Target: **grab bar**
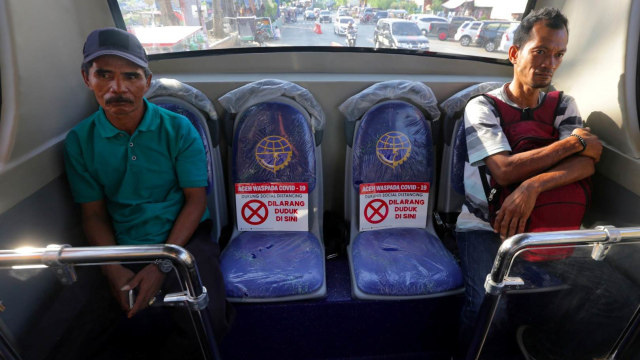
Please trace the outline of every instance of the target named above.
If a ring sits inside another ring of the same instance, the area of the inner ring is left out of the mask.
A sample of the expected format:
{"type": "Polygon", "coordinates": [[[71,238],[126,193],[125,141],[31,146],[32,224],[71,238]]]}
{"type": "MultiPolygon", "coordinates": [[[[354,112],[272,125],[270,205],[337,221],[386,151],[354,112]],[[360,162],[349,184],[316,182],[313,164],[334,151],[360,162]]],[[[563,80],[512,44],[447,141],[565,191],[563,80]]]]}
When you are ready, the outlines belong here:
{"type": "MultiPolygon", "coordinates": [[[[505,277],[513,260],[520,252],[536,247],[547,245],[551,246],[558,245],[593,245],[592,258],[596,261],[602,260],[611,245],[617,243],[627,243],[640,241],[640,228],[635,227],[621,228],[616,228],[612,226],[600,226],[593,229],[583,230],[531,233],[518,234],[509,238],[502,243],[496,255],[492,269],[485,283],[485,293],[478,317],[476,329],[466,354],[466,360],[475,360],[479,358],[502,295],[513,286],[521,283],[505,277]]],[[[627,328],[619,338],[625,339],[633,334],[627,328]]]]}
{"type": "Polygon", "coordinates": [[[180,246],[167,244],[159,245],[135,245],[82,247],[71,247],[67,245],[50,245],[45,248],[23,248],[12,250],[0,250],[0,268],[15,267],[49,267],[56,268],[57,275],[64,275],[62,283],[71,283],[75,274],[68,274],[69,268],[75,265],[88,265],[130,262],[137,262],[170,261],[177,272],[186,294],[169,294],[168,302],[178,300],[187,302],[191,311],[195,314],[194,319],[198,341],[205,359],[220,359],[207,311],[201,311],[207,306],[208,300],[206,289],[202,286],[194,257],[186,250],[180,246]],[[63,269],[66,271],[57,271],[63,269]]]}

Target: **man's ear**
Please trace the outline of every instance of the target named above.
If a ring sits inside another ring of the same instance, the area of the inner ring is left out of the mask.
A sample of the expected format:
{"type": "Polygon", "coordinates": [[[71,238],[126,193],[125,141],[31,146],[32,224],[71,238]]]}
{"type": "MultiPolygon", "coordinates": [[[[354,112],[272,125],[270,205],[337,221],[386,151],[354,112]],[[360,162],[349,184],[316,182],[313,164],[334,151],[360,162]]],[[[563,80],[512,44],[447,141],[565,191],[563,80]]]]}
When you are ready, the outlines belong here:
{"type": "Polygon", "coordinates": [[[146,80],[147,80],[147,85],[146,83],[147,89],[147,91],[150,87],[150,85],[153,74],[151,73],[150,73],[146,80]]]}
{"type": "Polygon", "coordinates": [[[89,80],[89,76],[82,68],[81,72],[83,79],[84,82],[87,87],[90,87],[89,80]]]}
{"type": "Polygon", "coordinates": [[[518,57],[519,53],[519,49],[517,46],[513,45],[509,47],[508,53],[508,57],[510,61],[512,64],[516,64],[517,62],[518,57]]]}

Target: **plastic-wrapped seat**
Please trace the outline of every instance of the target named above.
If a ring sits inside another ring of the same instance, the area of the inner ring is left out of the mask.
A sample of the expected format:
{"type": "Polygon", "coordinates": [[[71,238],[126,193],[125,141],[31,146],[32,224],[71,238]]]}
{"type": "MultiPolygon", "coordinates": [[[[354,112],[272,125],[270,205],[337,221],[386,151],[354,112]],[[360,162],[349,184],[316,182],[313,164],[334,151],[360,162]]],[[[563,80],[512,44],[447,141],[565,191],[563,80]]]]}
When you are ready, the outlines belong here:
{"type": "Polygon", "coordinates": [[[463,123],[464,110],[469,100],[473,97],[493,90],[504,84],[497,82],[488,82],[474,85],[459,91],[440,104],[443,116],[444,142],[441,168],[437,206],[436,210],[449,226],[454,226],[456,218],[460,212],[465,199],[465,193],[463,184],[465,163],[469,163],[463,123]]]}
{"type": "Polygon", "coordinates": [[[444,246],[433,230],[431,218],[434,200],[428,196],[435,191],[435,164],[430,122],[438,119],[440,114],[433,91],[422,83],[398,80],[378,83],[345,101],[339,108],[347,119],[346,128],[348,135],[354,127],[353,141],[347,141],[345,197],[345,213],[350,225],[350,242],[348,248],[353,296],[364,299],[390,299],[435,297],[458,293],[462,290],[462,277],[460,269],[453,256],[444,246]]]}
{"type": "Polygon", "coordinates": [[[217,242],[223,227],[227,225],[228,221],[223,171],[219,145],[219,129],[218,118],[213,104],[201,91],[174,79],[161,78],[152,80],[150,88],[145,95],[148,100],[164,108],[185,116],[190,120],[203,140],[207,162],[208,181],[207,192],[207,205],[210,211],[210,215],[213,222],[212,236],[217,242]]]}
{"type": "Polygon", "coordinates": [[[324,250],[322,239],[322,200],[323,196],[321,144],[324,114],[319,105],[307,90],[293,83],[277,80],[264,80],[248,84],[228,93],[219,99],[227,112],[227,128],[231,139],[230,166],[230,183],[234,193],[235,227],[229,243],[221,255],[221,267],[224,277],[227,295],[230,301],[259,302],[296,300],[323,297],[326,293],[324,250]]]}

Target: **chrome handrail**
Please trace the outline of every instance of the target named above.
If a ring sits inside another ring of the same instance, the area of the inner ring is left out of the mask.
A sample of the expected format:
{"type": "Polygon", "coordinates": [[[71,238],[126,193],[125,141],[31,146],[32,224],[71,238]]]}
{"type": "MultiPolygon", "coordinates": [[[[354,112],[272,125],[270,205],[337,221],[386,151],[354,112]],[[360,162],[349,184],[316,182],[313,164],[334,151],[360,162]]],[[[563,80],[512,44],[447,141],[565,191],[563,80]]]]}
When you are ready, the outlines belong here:
{"type": "Polygon", "coordinates": [[[189,306],[194,315],[196,331],[203,355],[207,359],[215,359],[219,358],[215,341],[206,310],[201,312],[207,305],[206,290],[201,283],[195,259],[187,250],[177,245],[160,244],[158,245],[127,245],[115,246],[71,247],[67,245],[50,245],[45,248],[24,248],[12,250],[0,250],[0,268],[23,266],[42,266],[53,267],[57,266],[90,265],[130,262],[152,262],[158,260],[169,260],[178,273],[178,278],[186,292],[184,299],[197,306],[189,306]]]}
{"type": "MultiPolygon", "coordinates": [[[[603,259],[608,247],[613,244],[638,242],[640,238],[640,227],[616,228],[612,226],[599,226],[594,229],[566,231],[531,233],[518,234],[505,240],[499,248],[491,271],[487,276],[485,297],[483,301],[474,335],[466,355],[466,360],[479,359],[499,302],[502,295],[511,288],[513,280],[506,277],[513,260],[520,252],[546,245],[550,246],[567,245],[577,246],[586,245],[594,245],[592,256],[595,261],[603,259]]],[[[621,335],[621,338],[626,338],[631,334],[626,332],[621,335]]]]}

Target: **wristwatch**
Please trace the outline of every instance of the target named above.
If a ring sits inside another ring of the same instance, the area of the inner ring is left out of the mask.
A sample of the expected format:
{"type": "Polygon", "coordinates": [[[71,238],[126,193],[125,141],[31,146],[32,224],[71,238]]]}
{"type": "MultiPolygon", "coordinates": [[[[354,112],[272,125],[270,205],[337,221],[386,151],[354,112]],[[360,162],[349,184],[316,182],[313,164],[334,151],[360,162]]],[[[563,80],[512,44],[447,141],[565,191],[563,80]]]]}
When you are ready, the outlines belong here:
{"type": "Polygon", "coordinates": [[[571,136],[573,136],[577,138],[579,140],[583,147],[580,151],[579,153],[584,151],[585,150],[587,146],[585,141],[580,135],[572,133],[571,136]]]}
{"type": "Polygon", "coordinates": [[[166,273],[170,272],[173,268],[171,261],[167,260],[155,260],[154,263],[162,273],[166,273]]]}

